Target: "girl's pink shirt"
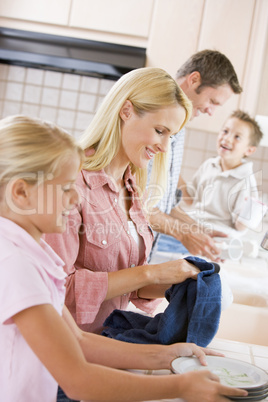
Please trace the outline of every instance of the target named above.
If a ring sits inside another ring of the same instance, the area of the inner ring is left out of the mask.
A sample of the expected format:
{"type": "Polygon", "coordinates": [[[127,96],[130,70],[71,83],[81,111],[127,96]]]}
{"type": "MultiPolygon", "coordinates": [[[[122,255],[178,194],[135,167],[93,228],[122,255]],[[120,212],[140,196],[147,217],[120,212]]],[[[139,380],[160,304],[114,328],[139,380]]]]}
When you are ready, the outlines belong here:
{"type": "Polygon", "coordinates": [[[64,303],[66,273],[62,270],[63,262],[42,239],[40,245],[22,228],[10,220],[0,217],[0,348],[1,363],[0,368],[0,400],[6,402],[52,402],[56,401],[57,389],[57,383],[33,352],[20,333],[12,318],[17,313],[33,306],[44,304],[51,304],[61,316],[64,303]]]}
{"type": "Polygon", "coordinates": [[[144,252],[140,258],[138,246],[129,231],[127,217],[118,204],[119,194],[114,184],[109,177],[103,170],[94,172],[83,170],[78,177],[76,185],[81,198],[81,207],[70,214],[67,229],[64,234],[50,234],[45,236],[46,240],[66,264],[64,269],[68,275],[66,288],[66,298],[65,302],[79,327],[86,331],[100,333],[103,328],[103,322],[114,309],[126,309],[130,300],[139,308],[151,314],[160,302],[155,300],[138,299],[136,292],[130,293],[105,301],[108,287],[108,273],[124,269],[130,269],[134,266],[147,264],[147,258],[151,249],[153,238],[152,231],[144,215],[133,175],[128,167],[124,178],[127,189],[131,198],[130,217],[144,243],[144,252]]]}

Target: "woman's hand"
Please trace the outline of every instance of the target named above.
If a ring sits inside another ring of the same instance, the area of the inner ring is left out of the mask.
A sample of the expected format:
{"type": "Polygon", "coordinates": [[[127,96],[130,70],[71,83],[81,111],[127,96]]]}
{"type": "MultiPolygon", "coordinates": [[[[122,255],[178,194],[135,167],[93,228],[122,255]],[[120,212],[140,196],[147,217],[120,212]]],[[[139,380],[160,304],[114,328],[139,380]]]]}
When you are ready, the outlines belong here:
{"type": "Polygon", "coordinates": [[[198,268],[184,259],[180,259],[178,260],[170,261],[160,264],[153,265],[149,265],[150,273],[152,277],[152,283],[157,284],[165,284],[170,285],[179,283],[184,282],[187,278],[197,279],[197,276],[200,271],[198,268]]]}
{"type": "Polygon", "coordinates": [[[197,276],[200,270],[192,264],[183,259],[178,260],[170,261],[164,263],[152,265],[148,265],[144,266],[144,270],[146,271],[147,281],[150,284],[139,289],[138,294],[140,298],[150,299],[161,298],[165,296],[165,292],[168,288],[174,284],[183,283],[187,278],[197,279],[197,276]]]}

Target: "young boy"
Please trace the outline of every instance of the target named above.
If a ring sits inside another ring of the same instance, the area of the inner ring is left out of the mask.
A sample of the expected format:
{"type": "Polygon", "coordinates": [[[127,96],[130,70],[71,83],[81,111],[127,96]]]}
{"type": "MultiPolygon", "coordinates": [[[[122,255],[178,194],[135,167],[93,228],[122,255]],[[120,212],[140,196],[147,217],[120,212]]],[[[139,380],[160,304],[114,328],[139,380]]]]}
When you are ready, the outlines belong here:
{"type": "Polygon", "coordinates": [[[254,153],[263,135],[257,122],[246,113],[240,110],[235,110],[226,121],[218,135],[217,144],[217,150],[218,156],[214,158],[210,158],[201,165],[195,174],[191,182],[186,184],[181,177],[179,183],[182,194],[182,199],[178,206],[195,220],[205,225],[217,225],[230,227],[236,230],[243,230],[247,227],[239,221],[239,216],[247,199],[251,197],[257,198],[258,196],[256,180],[253,171],[253,163],[246,161],[246,158],[254,153]]]}

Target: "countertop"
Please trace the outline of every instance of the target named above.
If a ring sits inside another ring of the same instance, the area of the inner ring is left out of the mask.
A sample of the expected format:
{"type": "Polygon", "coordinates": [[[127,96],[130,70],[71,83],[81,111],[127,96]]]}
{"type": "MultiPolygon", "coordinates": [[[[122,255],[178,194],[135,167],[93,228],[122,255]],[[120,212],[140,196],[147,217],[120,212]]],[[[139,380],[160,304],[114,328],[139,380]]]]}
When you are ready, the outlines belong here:
{"type": "MultiPolygon", "coordinates": [[[[221,339],[214,339],[208,347],[222,353],[227,357],[233,358],[253,364],[263,369],[268,373],[268,347],[251,344],[244,343],[221,339]]],[[[173,374],[168,370],[155,370],[153,371],[144,371],[143,373],[146,375],[152,375],[173,374]]],[[[160,401],[164,402],[183,402],[183,399],[166,399],[160,401]]],[[[264,401],[268,401],[268,397],[262,400],[264,401]]],[[[155,400],[151,402],[158,402],[161,400],[155,400]]]]}

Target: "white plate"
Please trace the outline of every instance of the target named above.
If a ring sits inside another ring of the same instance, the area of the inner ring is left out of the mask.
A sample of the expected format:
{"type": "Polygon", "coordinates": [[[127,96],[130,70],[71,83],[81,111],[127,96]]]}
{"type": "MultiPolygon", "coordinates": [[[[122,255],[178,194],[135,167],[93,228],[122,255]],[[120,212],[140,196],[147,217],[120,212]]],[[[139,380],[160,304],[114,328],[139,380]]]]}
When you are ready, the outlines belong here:
{"type": "Polygon", "coordinates": [[[208,366],[202,366],[196,357],[181,357],[174,360],[171,364],[173,372],[181,374],[191,371],[200,370],[209,370],[218,376],[222,384],[238,388],[245,388],[248,390],[268,384],[268,374],[263,370],[251,364],[238,360],[224,357],[212,356],[206,356],[208,366]]]}

